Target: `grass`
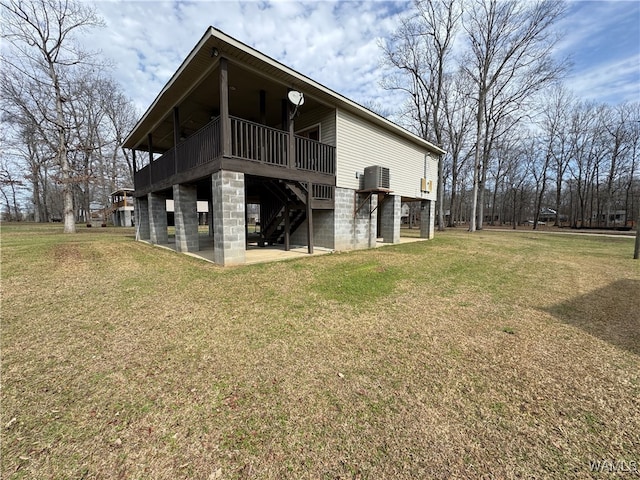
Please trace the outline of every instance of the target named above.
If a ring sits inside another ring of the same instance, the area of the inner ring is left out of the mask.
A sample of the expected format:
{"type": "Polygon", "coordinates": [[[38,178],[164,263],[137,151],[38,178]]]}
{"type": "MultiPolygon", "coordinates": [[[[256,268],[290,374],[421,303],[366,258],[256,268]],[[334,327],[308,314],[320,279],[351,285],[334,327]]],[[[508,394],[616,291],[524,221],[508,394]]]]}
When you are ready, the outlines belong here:
{"type": "Polygon", "coordinates": [[[1,476],[8,479],[29,478],[275,479],[290,478],[590,478],[589,461],[640,461],[640,263],[632,261],[633,239],[520,233],[447,231],[431,241],[228,269],[133,241],[133,229],[80,229],[77,235],[62,235],[60,226],[2,225],[2,349],[1,476]]]}

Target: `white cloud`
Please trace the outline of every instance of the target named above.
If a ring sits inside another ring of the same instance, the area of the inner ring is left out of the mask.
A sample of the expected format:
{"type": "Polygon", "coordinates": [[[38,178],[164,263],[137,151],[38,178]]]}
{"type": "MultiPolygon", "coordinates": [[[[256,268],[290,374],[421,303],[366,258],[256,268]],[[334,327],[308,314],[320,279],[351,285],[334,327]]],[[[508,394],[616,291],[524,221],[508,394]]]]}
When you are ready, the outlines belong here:
{"type": "Polygon", "coordinates": [[[564,30],[565,36],[558,46],[556,53],[558,58],[568,56],[574,64],[566,83],[579,98],[602,102],[617,103],[625,101],[637,101],[640,97],[640,5],[633,1],[575,1],[570,3],[571,10],[559,27],[564,30]]]}
{"type": "Polygon", "coordinates": [[[107,27],[91,35],[89,42],[115,62],[115,76],[140,109],[146,109],[210,24],[211,25],[323,84],[357,101],[367,101],[393,95],[380,89],[379,83],[384,74],[378,67],[381,52],[378,46],[378,40],[385,37],[394,29],[397,12],[407,7],[406,1],[400,4],[383,2],[290,2],[286,1],[264,2],[189,2],[142,1],[108,2],[96,3],[97,12],[104,17],[107,27]]]}
{"type": "Polygon", "coordinates": [[[624,59],[600,64],[582,71],[568,78],[566,82],[570,89],[577,93],[579,98],[603,102],[617,103],[623,101],[638,101],[640,97],[640,53],[624,59]]]}
{"type": "MultiPolygon", "coordinates": [[[[103,1],[96,4],[97,12],[104,17],[107,27],[90,35],[90,48],[99,48],[116,63],[114,75],[141,110],[146,109],[207,28],[211,25],[338,92],[359,102],[375,101],[385,106],[397,106],[401,101],[397,93],[381,90],[380,81],[388,72],[378,66],[381,52],[378,45],[396,28],[398,18],[410,9],[411,2],[354,1],[340,2],[323,1],[303,2],[279,1],[266,2],[206,1],[183,2],[167,1],[103,1]]],[[[615,47],[603,43],[629,15],[629,6],[637,13],[638,9],[632,2],[573,2],[570,16],[562,23],[567,35],[557,50],[559,57],[574,52],[577,67],[570,82],[578,95],[596,99],[600,94],[612,99],[610,85],[625,98],[638,92],[632,83],[639,80],[629,69],[638,59],[638,41],[634,51],[612,58],[615,47]]]]}

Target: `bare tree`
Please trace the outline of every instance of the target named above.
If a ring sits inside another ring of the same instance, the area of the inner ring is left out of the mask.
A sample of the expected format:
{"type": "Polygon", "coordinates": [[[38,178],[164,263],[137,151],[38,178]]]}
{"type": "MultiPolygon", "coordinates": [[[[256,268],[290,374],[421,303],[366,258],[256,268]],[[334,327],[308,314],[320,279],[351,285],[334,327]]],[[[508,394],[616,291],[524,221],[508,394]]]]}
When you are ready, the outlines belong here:
{"type": "Polygon", "coordinates": [[[462,172],[466,165],[470,152],[468,148],[468,139],[470,127],[472,123],[472,106],[467,84],[464,77],[459,73],[449,77],[448,87],[443,102],[443,109],[445,125],[444,130],[447,153],[445,160],[450,161],[451,179],[450,210],[448,227],[455,227],[455,219],[458,218],[457,211],[459,207],[458,201],[459,182],[463,176],[462,172]]]}
{"type": "Polygon", "coordinates": [[[564,5],[559,1],[544,1],[522,2],[515,0],[473,0],[464,23],[470,50],[467,61],[462,66],[473,81],[476,88],[476,145],[474,155],[474,172],[472,210],[470,222],[470,231],[476,231],[478,198],[482,161],[488,158],[488,139],[486,135],[486,118],[494,116],[490,110],[491,96],[500,97],[502,103],[518,102],[532,95],[558,76],[559,68],[551,61],[551,50],[556,41],[551,28],[564,12],[564,5]]]}
{"type": "Polygon", "coordinates": [[[22,214],[18,202],[18,191],[24,187],[22,180],[15,174],[15,166],[8,161],[4,155],[0,157],[0,193],[4,201],[7,211],[7,220],[12,221],[17,221],[21,220],[22,214]]]}
{"type": "Polygon", "coordinates": [[[569,141],[569,129],[571,112],[575,104],[572,94],[562,87],[558,87],[551,90],[547,96],[548,100],[542,100],[542,111],[541,130],[547,146],[547,152],[550,156],[550,173],[553,177],[555,188],[555,226],[561,226],[561,212],[562,190],[565,179],[565,175],[571,159],[571,151],[569,141]]]}
{"type": "Polygon", "coordinates": [[[102,25],[101,21],[89,5],[69,0],[10,0],[2,3],[5,37],[13,47],[12,55],[3,61],[34,90],[30,93],[46,125],[41,128],[52,131],[55,142],[55,162],[59,168],[58,180],[62,187],[64,203],[64,233],[75,233],[75,218],[73,192],[73,184],[77,179],[68,158],[69,152],[68,144],[71,119],[65,104],[70,98],[70,86],[74,80],[76,68],[80,65],[95,62],[95,55],[83,51],[74,44],[74,36],[83,29],[102,25]],[[53,104],[47,103],[48,98],[53,104]]]}
{"type": "Polygon", "coordinates": [[[119,86],[110,80],[103,80],[101,91],[101,104],[108,121],[106,128],[110,131],[109,137],[114,140],[114,147],[111,151],[111,167],[110,188],[112,192],[118,187],[117,183],[121,181],[125,186],[133,186],[134,170],[133,160],[129,150],[122,147],[126,135],[132,130],[139,115],[131,101],[121,91],[119,86]],[[126,166],[126,171],[121,171],[122,167],[121,158],[126,166]]]}
{"type": "MultiPolygon", "coordinates": [[[[462,14],[460,0],[416,0],[414,6],[416,11],[414,15],[402,21],[400,26],[384,49],[385,62],[399,69],[400,74],[396,77],[392,77],[384,84],[386,88],[406,91],[411,99],[410,105],[415,128],[422,138],[433,141],[438,146],[443,147],[445,121],[442,113],[445,94],[445,84],[455,37],[462,14]],[[430,137],[433,131],[434,138],[430,137]]],[[[438,164],[438,230],[444,230],[444,160],[441,155],[438,164]]]]}

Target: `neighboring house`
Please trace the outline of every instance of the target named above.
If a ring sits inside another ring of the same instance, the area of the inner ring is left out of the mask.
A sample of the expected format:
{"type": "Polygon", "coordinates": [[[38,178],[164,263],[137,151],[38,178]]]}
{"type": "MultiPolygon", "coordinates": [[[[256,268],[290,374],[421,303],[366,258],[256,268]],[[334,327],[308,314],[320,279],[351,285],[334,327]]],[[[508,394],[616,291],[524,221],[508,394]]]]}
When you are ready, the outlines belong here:
{"type": "Polygon", "coordinates": [[[185,252],[200,250],[196,201],[208,201],[215,262],[224,265],[245,263],[248,205],[259,205],[260,244],[306,245],[311,253],[314,246],[340,250],[374,247],[377,236],[387,243],[399,243],[402,201],[421,201],[421,237],[433,237],[437,178],[437,162],[442,150],[350,100],[214,28],[210,27],[127,137],[123,146],[134,151],[137,238],[159,244],[168,243],[166,199],[174,200],[176,249],[185,252]],[[297,101],[296,92],[304,94],[304,103],[297,101]]]}
{"type": "Polygon", "coordinates": [[[123,188],[110,193],[111,201],[111,210],[112,222],[114,226],[124,226],[128,227],[133,226],[134,216],[134,189],[128,188],[123,188]]]}

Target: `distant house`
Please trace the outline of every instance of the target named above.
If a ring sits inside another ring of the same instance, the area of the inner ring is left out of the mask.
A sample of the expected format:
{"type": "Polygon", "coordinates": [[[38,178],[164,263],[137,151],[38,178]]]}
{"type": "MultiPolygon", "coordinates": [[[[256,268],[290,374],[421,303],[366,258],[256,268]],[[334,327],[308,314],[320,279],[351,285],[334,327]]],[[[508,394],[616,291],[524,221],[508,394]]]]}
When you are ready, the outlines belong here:
{"type": "Polygon", "coordinates": [[[558,217],[556,210],[549,208],[546,207],[542,208],[538,217],[538,221],[548,223],[556,222],[556,217],[559,224],[567,222],[568,218],[566,215],[560,214],[558,217]]]}
{"type": "Polygon", "coordinates": [[[133,226],[134,218],[134,189],[128,188],[123,188],[110,193],[111,201],[111,219],[114,226],[126,226],[128,227],[133,226]]]}
{"type": "Polygon", "coordinates": [[[200,250],[196,201],[208,203],[215,263],[224,265],[243,264],[247,245],[247,221],[260,219],[259,244],[306,245],[311,253],[315,245],[337,251],[373,247],[378,236],[388,243],[399,243],[402,202],[421,201],[421,236],[433,237],[438,158],[444,151],[324,86],[214,28],[209,28],[127,137],[123,145],[134,152],[136,219],[139,239],[159,244],[168,243],[166,199],[174,200],[176,250],[187,252],[200,250]]]}

